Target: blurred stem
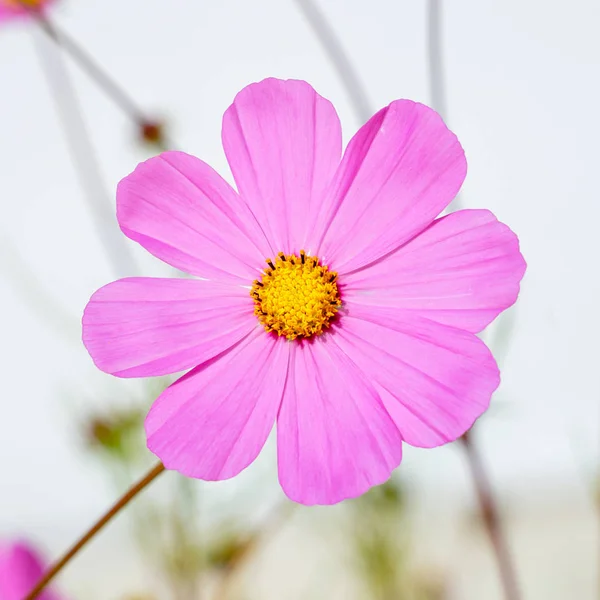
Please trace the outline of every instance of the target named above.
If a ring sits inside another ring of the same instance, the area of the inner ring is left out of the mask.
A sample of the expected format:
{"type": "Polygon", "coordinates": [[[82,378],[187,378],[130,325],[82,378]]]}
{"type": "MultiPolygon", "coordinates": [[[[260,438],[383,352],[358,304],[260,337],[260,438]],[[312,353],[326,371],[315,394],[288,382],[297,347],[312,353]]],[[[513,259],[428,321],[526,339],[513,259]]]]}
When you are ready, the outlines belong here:
{"type": "MultiPolygon", "coordinates": [[[[46,35],[72,58],[79,66],[98,86],[129,118],[134,124],[139,131],[151,121],[131,97],[87,51],[71,36],[57,26],[55,22],[51,22],[46,15],[37,13],[36,17],[39,25],[46,35]]],[[[157,140],[156,145],[162,150],[166,150],[168,145],[157,140]]]]}
{"type": "Polygon", "coordinates": [[[195,546],[200,537],[198,532],[196,507],[198,502],[193,481],[186,477],[178,477],[174,505],[169,521],[172,534],[172,545],[175,561],[174,566],[176,571],[170,573],[174,590],[178,599],[183,600],[194,600],[201,575],[201,571],[197,567],[197,556],[195,556],[195,546]]]}
{"type": "Polygon", "coordinates": [[[481,511],[483,522],[489,536],[496,558],[505,595],[506,600],[520,600],[521,596],[513,563],[501,522],[500,516],[494,494],[480,455],[472,441],[471,434],[467,433],[460,440],[466,452],[481,511]]]}
{"type": "MultiPolygon", "coordinates": [[[[521,597],[514,568],[491,485],[480,455],[468,432],[460,440],[465,450],[469,464],[479,503],[484,524],[487,531],[495,554],[506,600],[520,600],[521,597]]],[[[442,17],[441,10],[442,0],[428,0],[428,49],[430,88],[432,107],[447,121],[447,105],[443,59],[442,36],[442,17]]],[[[509,324],[503,328],[498,327],[496,340],[508,339],[513,327],[509,324]]],[[[461,196],[457,195],[451,204],[451,208],[458,211],[462,208],[461,196]]]]}
{"type": "Polygon", "coordinates": [[[428,5],[428,49],[429,71],[431,100],[432,106],[444,119],[447,113],[445,83],[441,29],[442,29],[441,0],[429,0],[428,5]]]}
{"type": "MultiPolygon", "coordinates": [[[[427,31],[429,75],[431,102],[432,108],[447,122],[448,117],[447,108],[447,101],[443,57],[442,28],[442,14],[441,10],[442,0],[428,0],[428,20],[427,31]]],[[[461,210],[463,206],[460,194],[457,194],[453,201],[447,208],[447,210],[461,210]]]]}
{"type": "Polygon", "coordinates": [[[235,555],[231,560],[217,587],[216,593],[213,595],[214,600],[227,600],[230,596],[231,590],[236,577],[242,568],[248,561],[256,551],[263,547],[265,542],[277,532],[287,520],[294,509],[298,506],[285,500],[271,515],[261,529],[255,532],[246,543],[235,555]]]}
{"type": "Polygon", "coordinates": [[[0,255],[2,259],[2,273],[10,282],[13,291],[18,293],[23,302],[28,305],[31,310],[35,311],[44,322],[54,327],[59,334],[73,340],[77,339],[80,334],[80,322],[70,314],[54,295],[39,280],[28,264],[21,255],[17,247],[10,243],[5,239],[0,239],[0,255]]]}
{"type": "MultiPolygon", "coordinates": [[[[49,53],[47,48],[37,45],[40,60],[55,102],[56,107],[62,122],[69,151],[89,205],[97,232],[106,251],[112,267],[118,277],[130,275],[137,271],[124,237],[116,226],[114,214],[110,208],[109,196],[105,190],[93,147],[87,130],[76,94],[60,52],[49,53]]],[[[43,17],[36,14],[36,18],[50,38],[55,41],[59,39],[57,34],[43,17]]]]}
{"type": "Polygon", "coordinates": [[[364,86],[360,79],[358,73],[331,25],[321,10],[313,0],[296,0],[297,4],[308,22],[334,67],[347,91],[356,114],[361,123],[365,123],[373,114],[364,86]]]}
{"type": "Polygon", "coordinates": [[[160,463],[153,467],[138,483],[133,486],[100,518],[43,576],[33,589],[24,600],[34,600],[48,585],[56,576],[100,530],[127,505],[160,474],[165,471],[164,465],[160,463]]]}

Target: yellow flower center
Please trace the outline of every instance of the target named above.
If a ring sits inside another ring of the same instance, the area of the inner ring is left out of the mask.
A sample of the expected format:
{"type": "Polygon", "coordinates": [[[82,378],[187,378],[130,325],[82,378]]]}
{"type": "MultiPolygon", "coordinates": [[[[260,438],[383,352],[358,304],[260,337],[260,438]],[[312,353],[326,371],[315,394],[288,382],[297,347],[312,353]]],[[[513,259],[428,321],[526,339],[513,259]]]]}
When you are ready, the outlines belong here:
{"type": "Polygon", "coordinates": [[[274,263],[268,258],[266,262],[269,266],[264,272],[260,281],[254,281],[251,291],[255,306],[254,312],[267,332],[274,332],[291,340],[301,337],[307,338],[322,334],[328,326],[342,304],[337,284],[337,273],[330,271],[326,265],[319,265],[319,258],[309,256],[301,249],[299,256],[280,253],[274,263]]]}

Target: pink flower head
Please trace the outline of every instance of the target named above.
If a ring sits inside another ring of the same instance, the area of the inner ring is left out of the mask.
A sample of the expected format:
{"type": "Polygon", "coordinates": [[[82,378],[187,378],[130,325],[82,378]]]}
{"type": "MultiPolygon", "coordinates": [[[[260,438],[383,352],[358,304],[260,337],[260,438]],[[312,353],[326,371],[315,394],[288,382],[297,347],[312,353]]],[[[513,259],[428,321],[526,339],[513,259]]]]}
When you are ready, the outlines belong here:
{"type": "Polygon", "coordinates": [[[14,19],[31,17],[37,11],[43,11],[46,5],[50,4],[53,0],[0,0],[0,23],[14,19]]]}
{"type": "Polygon", "coordinates": [[[457,439],[487,408],[500,376],[491,353],[476,334],[516,300],[525,267],[516,236],[487,210],[464,210],[436,219],[457,193],[466,175],[466,159],[458,141],[432,109],[411,101],[399,99],[377,113],[356,133],[343,154],[340,122],[332,105],[304,82],[271,79],[243,88],[223,117],[223,146],[237,186],[237,192],[206,163],[182,152],[166,152],[141,164],[117,186],[117,215],[122,231],[160,259],[201,279],[128,278],[106,285],[93,295],[83,316],[83,340],[97,367],[119,377],[147,377],[192,369],[158,397],[145,422],[148,446],[168,468],[198,479],[219,480],[235,476],[256,458],[276,421],[279,481],[289,498],[305,504],[328,504],[354,497],[387,480],[401,460],[403,442],[429,448],[457,439]]]}
{"type": "MultiPolygon", "coordinates": [[[[24,542],[0,543],[0,600],[22,600],[33,588],[44,573],[44,568],[41,558],[31,546],[24,542]]],[[[51,591],[45,591],[38,596],[38,600],[58,600],[58,596],[54,595],[51,591]]]]}

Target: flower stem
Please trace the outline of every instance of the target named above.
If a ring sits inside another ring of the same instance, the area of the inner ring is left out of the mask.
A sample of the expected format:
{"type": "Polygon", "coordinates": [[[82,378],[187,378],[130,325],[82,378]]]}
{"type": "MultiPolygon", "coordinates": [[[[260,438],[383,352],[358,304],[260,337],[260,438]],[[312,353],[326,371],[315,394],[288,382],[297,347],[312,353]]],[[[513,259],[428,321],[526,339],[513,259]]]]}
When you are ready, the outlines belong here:
{"type": "MultiPolygon", "coordinates": [[[[150,127],[157,127],[156,122],[149,118],[141,108],[132,98],[88,52],[71,36],[65,31],[58,27],[54,21],[50,21],[46,14],[36,11],[34,16],[41,29],[52,41],[69,55],[79,66],[130,119],[134,124],[141,135],[150,127]]],[[[161,131],[159,135],[153,142],[162,152],[173,146],[161,131]]]]}
{"type": "MultiPolygon", "coordinates": [[[[68,149],[90,210],[98,236],[103,245],[115,274],[119,277],[124,277],[136,272],[136,265],[127,243],[116,225],[108,194],[103,181],[96,155],[82,112],[80,104],[66,65],[60,52],[48,52],[46,47],[38,45],[45,41],[36,37],[37,47],[40,61],[56,106],[57,112],[63,127],[68,149]]],[[[45,22],[42,16],[34,15],[41,23],[45,22]]]]}
{"type": "Polygon", "coordinates": [[[135,123],[141,124],[147,121],[142,110],[116,81],[110,77],[106,71],[69,35],[58,27],[55,23],[50,21],[46,15],[36,14],[38,24],[47,36],[64,50],[104,91],[135,123]]]}
{"type": "MultiPolygon", "coordinates": [[[[506,600],[520,600],[521,596],[507,543],[505,538],[491,485],[479,453],[474,445],[469,433],[466,433],[460,440],[466,452],[477,494],[485,527],[487,531],[496,557],[505,594],[506,600]]],[[[427,32],[429,71],[431,100],[432,107],[447,121],[447,102],[443,58],[441,0],[428,0],[428,23],[427,32]]],[[[462,209],[462,198],[458,193],[451,205],[451,209],[458,210],[462,209]]]]}
{"type": "MultiPolygon", "coordinates": [[[[429,75],[431,101],[431,105],[434,110],[439,113],[446,123],[448,122],[447,101],[443,57],[442,30],[442,0],[428,0],[428,15],[427,32],[429,75]]],[[[463,208],[462,197],[459,192],[446,210],[452,209],[456,211],[463,208]]]]}
{"type": "Polygon", "coordinates": [[[506,600],[520,600],[521,596],[514,567],[505,535],[503,530],[499,513],[491,485],[486,473],[481,457],[468,432],[460,440],[466,452],[481,511],[483,522],[489,536],[496,558],[505,595],[506,600]]]}
{"type": "Polygon", "coordinates": [[[347,91],[356,114],[363,125],[373,114],[364,86],[356,70],[334,30],[321,10],[313,0],[296,0],[297,4],[311,27],[333,65],[347,91]]]}
{"type": "Polygon", "coordinates": [[[99,519],[43,576],[33,589],[24,600],[34,600],[47,586],[55,577],[102,528],[114,517],[134,498],[154,480],[159,475],[166,469],[162,463],[158,463],[151,471],[132,487],[99,519]]]}
{"type": "Polygon", "coordinates": [[[429,74],[431,99],[432,107],[444,118],[446,118],[447,110],[443,56],[441,32],[442,27],[441,0],[429,0],[428,7],[428,36],[427,34],[428,48],[429,74]]]}

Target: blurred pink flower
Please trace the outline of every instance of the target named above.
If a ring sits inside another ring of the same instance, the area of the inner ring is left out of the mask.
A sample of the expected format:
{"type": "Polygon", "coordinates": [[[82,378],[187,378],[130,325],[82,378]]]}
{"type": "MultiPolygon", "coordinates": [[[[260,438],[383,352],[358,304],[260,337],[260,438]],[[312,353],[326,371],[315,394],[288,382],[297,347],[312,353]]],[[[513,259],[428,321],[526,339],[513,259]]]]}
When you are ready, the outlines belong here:
{"type": "MultiPolygon", "coordinates": [[[[30,545],[24,542],[0,542],[0,600],[22,600],[33,588],[43,574],[44,566],[40,557],[30,545]]],[[[38,600],[58,600],[58,596],[49,591],[45,591],[38,596],[38,600]]]]}
{"type": "Polygon", "coordinates": [[[333,106],[304,82],[269,79],[242,89],[224,115],[222,139],[238,192],[203,161],[181,152],[167,152],[140,165],[117,186],[117,215],[122,231],[164,262],[203,279],[128,278],[106,285],[93,295],[83,316],[83,340],[98,368],[121,377],[158,376],[193,368],[158,397],[145,422],[149,447],[168,468],[206,481],[234,477],[257,457],[276,420],[279,480],[289,498],[305,504],[327,504],[358,495],[387,480],[401,460],[402,442],[429,448],[457,439],[486,409],[500,376],[491,352],[475,334],[516,301],[525,266],[516,236],[487,210],[464,210],[436,219],[460,189],[467,170],[463,149],[436,112],[421,104],[399,99],[374,115],[354,136],[342,157],[341,125],[333,106]]]}
{"type": "Polygon", "coordinates": [[[0,0],[0,24],[6,21],[26,17],[31,17],[36,10],[42,10],[54,0],[0,0]]]}

